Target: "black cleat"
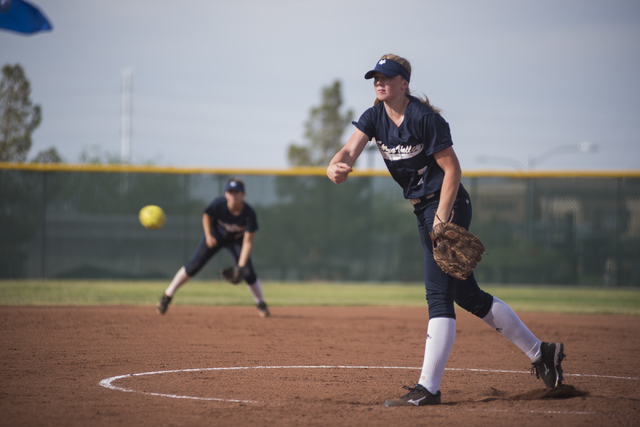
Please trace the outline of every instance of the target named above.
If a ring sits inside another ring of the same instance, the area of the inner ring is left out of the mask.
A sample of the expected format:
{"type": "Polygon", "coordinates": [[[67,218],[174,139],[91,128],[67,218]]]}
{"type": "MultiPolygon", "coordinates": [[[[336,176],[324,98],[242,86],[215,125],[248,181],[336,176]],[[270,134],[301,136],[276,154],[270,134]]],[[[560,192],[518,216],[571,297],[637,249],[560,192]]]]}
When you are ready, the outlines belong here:
{"type": "Polygon", "coordinates": [[[167,310],[168,306],[172,299],[172,297],[170,297],[165,294],[164,293],[157,306],[157,307],[156,311],[160,314],[164,314],[167,310]]]}
{"type": "Polygon", "coordinates": [[[270,315],[270,313],[268,309],[267,305],[264,301],[257,304],[257,308],[259,316],[262,317],[269,317],[270,315]]]}
{"type": "Polygon", "coordinates": [[[384,406],[390,407],[393,406],[418,406],[437,405],[441,403],[441,394],[439,390],[436,394],[431,394],[426,388],[419,384],[416,384],[413,388],[406,386],[403,387],[409,391],[409,393],[397,399],[389,400],[385,401],[384,406]]]}
{"type": "Polygon", "coordinates": [[[562,360],[565,358],[564,351],[564,347],[563,343],[550,343],[542,342],[540,349],[540,355],[536,360],[532,362],[531,375],[535,374],[537,378],[541,378],[544,382],[547,388],[552,388],[560,386],[563,380],[563,371],[561,365],[562,360]]]}

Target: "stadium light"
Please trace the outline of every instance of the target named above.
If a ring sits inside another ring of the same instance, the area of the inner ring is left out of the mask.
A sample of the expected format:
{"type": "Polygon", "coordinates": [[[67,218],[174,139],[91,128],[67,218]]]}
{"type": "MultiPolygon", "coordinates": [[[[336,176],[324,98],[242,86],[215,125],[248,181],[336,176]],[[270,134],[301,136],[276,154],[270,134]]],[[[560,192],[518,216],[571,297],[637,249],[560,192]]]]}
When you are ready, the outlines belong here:
{"type": "Polygon", "coordinates": [[[508,165],[516,168],[517,169],[527,169],[522,163],[517,160],[513,158],[508,157],[490,156],[478,156],[477,158],[478,162],[486,164],[491,164],[489,163],[508,165]]]}
{"type": "Polygon", "coordinates": [[[536,156],[530,155],[528,159],[528,169],[533,169],[543,161],[560,154],[576,152],[579,153],[592,153],[597,151],[597,145],[586,141],[575,144],[568,144],[554,147],[536,156]]]}
{"type": "Polygon", "coordinates": [[[575,144],[569,144],[557,146],[543,152],[535,156],[531,154],[528,157],[527,166],[526,166],[514,158],[494,156],[478,156],[477,158],[478,162],[487,164],[488,163],[509,165],[517,169],[525,169],[532,170],[543,161],[560,154],[571,153],[575,152],[584,154],[589,153],[593,153],[597,151],[598,147],[597,145],[586,141],[575,144]]]}
{"type": "Polygon", "coordinates": [[[122,70],[122,86],[121,90],[122,98],[121,123],[121,162],[124,164],[130,163],[131,157],[131,96],[133,67],[127,67],[122,70]]]}

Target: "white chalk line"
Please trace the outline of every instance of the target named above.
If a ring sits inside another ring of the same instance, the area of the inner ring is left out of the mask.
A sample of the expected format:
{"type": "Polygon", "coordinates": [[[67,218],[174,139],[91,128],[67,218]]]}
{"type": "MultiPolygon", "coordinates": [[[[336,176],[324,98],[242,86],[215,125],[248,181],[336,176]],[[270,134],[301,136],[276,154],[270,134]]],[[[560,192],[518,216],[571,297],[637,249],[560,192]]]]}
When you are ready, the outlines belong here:
{"type": "MultiPolygon", "coordinates": [[[[147,392],[113,385],[113,382],[122,379],[150,375],[191,372],[214,371],[248,370],[255,369],[395,369],[418,370],[422,368],[416,367],[363,366],[343,366],[316,365],[312,366],[270,366],[236,367],[198,368],[174,370],[156,371],[121,375],[103,379],[99,384],[100,386],[117,391],[180,399],[226,402],[232,403],[263,404],[268,402],[222,398],[214,398],[147,392]]],[[[477,412],[517,412],[541,414],[572,414],[574,415],[597,414],[597,412],[568,411],[530,411],[479,409],[465,409],[466,411],[477,412]]],[[[529,371],[494,370],[486,369],[456,368],[445,368],[445,370],[456,371],[464,371],[475,372],[529,374],[529,371]]],[[[567,376],[588,377],[631,380],[639,380],[640,378],[631,377],[608,376],[581,374],[563,374],[567,376]]]]}
{"type": "MultiPolygon", "coordinates": [[[[493,373],[530,373],[530,371],[520,371],[498,370],[479,369],[463,368],[445,368],[445,370],[458,371],[486,372],[493,373]]],[[[581,377],[606,378],[609,379],[634,380],[640,380],[640,378],[636,377],[609,376],[605,375],[579,374],[571,374],[563,373],[564,378],[568,376],[581,377]]],[[[406,368],[409,369],[422,369],[420,368],[406,368]]]]}

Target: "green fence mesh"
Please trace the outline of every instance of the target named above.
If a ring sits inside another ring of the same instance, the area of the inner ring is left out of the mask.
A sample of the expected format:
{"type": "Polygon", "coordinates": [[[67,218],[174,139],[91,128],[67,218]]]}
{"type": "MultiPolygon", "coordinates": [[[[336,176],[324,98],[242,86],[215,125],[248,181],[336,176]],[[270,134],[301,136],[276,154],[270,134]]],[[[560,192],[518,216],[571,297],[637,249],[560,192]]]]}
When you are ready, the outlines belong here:
{"type": "MultiPolygon", "coordinates": [[[[214,198],[223,194],[222,187],[231,174],[190,171],[170,173],[150,168],[144,171],[110,171],[0,167],[0,278],[81,278],[170,279],[190,258],[202,235],[202,209],[214,198]],[[168,215],[165,227],[159,230],[147,230],[138,223],[138,211],[147,204],[160,205],[168,215]]],[[[476,271],[477,280],[486,284],[533,284],[640,287],[640,173],[548,177],[524,174],[508,176],[464,175],[463,183],[472,196],[473,212],[472,231],[480,237],[488,251],[476,271]]],[[[259,276],[264,280],[291,281],[317,280],[390,282],[423,281],[423,253],[410,203],[403,199],[401,189],[385,174],[358,175],[337,186],[321,174],[243,172],[235,175],[246,182],[246,201],[256,209],[259,225],[252,258],[259,276]]],[[[219,269],[232,263],[227,253],[220,253],[198,274],[197,279],[217,278],[219,269]]]]}

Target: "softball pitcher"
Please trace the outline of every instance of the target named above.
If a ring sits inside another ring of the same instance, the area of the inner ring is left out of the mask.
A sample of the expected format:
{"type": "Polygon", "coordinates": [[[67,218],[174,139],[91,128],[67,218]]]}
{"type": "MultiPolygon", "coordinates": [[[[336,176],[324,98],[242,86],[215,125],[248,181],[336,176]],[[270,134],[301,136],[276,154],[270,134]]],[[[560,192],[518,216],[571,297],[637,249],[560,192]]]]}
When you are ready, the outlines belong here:
{"type": "Polygon", "coordinates": [[[564,343],[541,342],[524,324],[507,304],[480,289],[472,273],[464,280],[457,279],[443,272],[434,260],[430,234],[432,227],[452,217],[452,222],[468,230],[471,220],[471,204],[469,195],[461,183],[461,168],[454,150],[449,125],[427,99],[419,99],[411,95],[409,89],[411,66],[406,59],[390,54],[382,57],[373,69],[365,73],[365,79],[373,79],[377,98],[374,106],[364,112],[355,125],[356,129],[344,147],[334,156],[327,169],[327,175],[335,183],[344,183],[368,141],[374,139],[388,169],[395,180],[403,189],[404,197],[412,203],[425,253],[425,285],[429,311],[429,318],[422,370],[417,384],[413,387],[405,387],[410,392],[397,399],[387,400],[384,406],[418,406],[441,404],[440,384],[455,337],[456,325],[454,303],[477,316],[517,346],[532,362],[532,371],[549,387],[560,386],[563,380],[561,364],[564,357],[564,343]]]}
{"type": "Polygon", "coordinates": [[[177,290],[199,271],[206,263],[212,257],[222,248],[226,248],[235,260],[238,279],[231,282],[237,284],[242,276],[257,305],[258,313],[262,318],[270,315],[267,305],[263,297],[261,284],[253,268],[250,256],[253,245],[254,235],[258,228],[257,220],[255,212],[250,205],[244,202],[245,191],[243,182],[238,179],[231,179],[224,186],[224,197],[215,198],[204,211],[202,219],[204,234],[191,260],[177,272],[173,280],[162,296],[157,306],[157,311],[160,315],[165,313],[177,290]]]}

